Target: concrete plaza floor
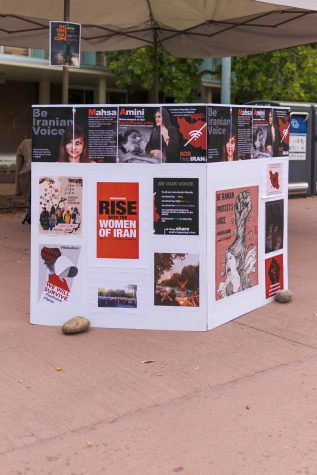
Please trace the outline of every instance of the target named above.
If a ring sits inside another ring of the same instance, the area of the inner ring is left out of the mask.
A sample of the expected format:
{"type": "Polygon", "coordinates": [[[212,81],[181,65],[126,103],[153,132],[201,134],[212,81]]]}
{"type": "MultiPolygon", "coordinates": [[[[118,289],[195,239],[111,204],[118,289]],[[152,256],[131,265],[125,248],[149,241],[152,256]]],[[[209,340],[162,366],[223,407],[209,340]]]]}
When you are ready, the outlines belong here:
{"type": "Polygon", "coordinates": [[[289,287],[294,293],[294,300],[288,304],[272,303],[209,332],[203,333],[93,329],[84,334],[65,337],[57,327],[33,326],[29,324],[29,288],[30,226],[21,224],[22,214],[0,214],[0,261],[1,265],[0,308],[0,475],[54,474],[59,475],[162,475],[179,473],[189,475],[284,475],[317,473],[317,210],[317,198],[290,199],[289,206],[289,287]],[[154,361],[148,364],[141,363],[149,359],[154,361]]]}

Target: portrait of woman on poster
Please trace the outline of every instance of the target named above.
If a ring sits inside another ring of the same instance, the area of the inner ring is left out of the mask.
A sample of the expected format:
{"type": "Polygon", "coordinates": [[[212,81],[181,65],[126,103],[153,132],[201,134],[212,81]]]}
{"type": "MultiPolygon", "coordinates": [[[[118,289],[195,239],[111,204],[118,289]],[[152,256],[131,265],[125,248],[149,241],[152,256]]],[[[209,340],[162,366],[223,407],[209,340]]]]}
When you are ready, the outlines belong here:
{"type": "Polygon", "coordinates": [[[150,157],[154,157],[164,161],[176,162],[178,160],[179,144],[179,136],[176,127],[171,125],[169,114],[166,108],[162,107],[157,109],[155,113],[155,125],[152,131],[148,142],[146,146],[146,152],[150,157]]]}
{"type": "Polygon", "coordinates": [[[265,138],[263,128],[259,127],[257,127],[254,132],[253,135],[253,141],[252,158],[254,159],[271,157],[270,153],[266,151],[265,144],[265,138]]]}
{"type": "Polygon", "coordinates": [[[229,129],[227,132],[224,137],[223,146],[222,161],[235,161],[239,160],[238,156],[237,143],[237,135],[235,127],[232,127],[231,132],[229,129]]]}
{"type": "Polygon", "coordinates": [[[119,158],[119,162],[130,163],[158,163],[158,159],[154,157],[150,157],[146,152],[146,142],[141,132],[137,129],[132,128],[126,130],[123,134],[119,134],[118,138],[119,158]]]}
{"type": "Polygon", "coordinates": [[[273,110],[271,110],[270,109],[268,118],[269,122],[269,125],[265,142],[265,147],[266,151],[271,155],[269,156],[277,156],[278,146],[280,139],[278,126],[276,122],[275,117],[273,114],[273,110]]]}
{"type": "Polygon", "coordinates": [[[59,162],[76,163],[89,163],[88,146],[86,137],[84,132],[81,126],[75,124],[74,128],[70,127],[66,128],[64,133],[62,137],[59,152],[59,162]]]}

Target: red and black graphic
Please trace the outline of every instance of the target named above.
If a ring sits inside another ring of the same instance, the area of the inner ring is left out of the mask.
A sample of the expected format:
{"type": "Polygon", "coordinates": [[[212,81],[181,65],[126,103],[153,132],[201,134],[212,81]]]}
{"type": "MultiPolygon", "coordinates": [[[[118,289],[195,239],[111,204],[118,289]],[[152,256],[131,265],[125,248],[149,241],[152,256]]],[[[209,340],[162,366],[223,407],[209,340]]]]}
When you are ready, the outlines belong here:
{"type": "Polygon", "coordinates": [[[279,254],[279,255],[269,258],[265,260],[265,272],[266,294],[266,299],[270,298],[274,296],[278,290],[282,290],[284,288],[283,275],[283,254],[279,254]]]}
{"type": "Polygon", "coordinates": [[[74,291],[73,286],[75,278],[78,273],[78,262],[80,250],[80,246],[60,246],[52,247],[49,245],[40,246],[39,263],[39,301],[42,303],[68,303],[72,300],[78,300],[80,297],[78,293],[79,287],[74,291]]]}
{"type": "Polygon", "coordinates": [[[275,151],[275,156],[289,156],[289,147],[290,125],[290,113],[288,109],[273,109],[273,117],[276,116],[276,121],[278,126],[279,134],[279,142],[275,151]]]}
{"type": "MultiPolygon", "coordinates": [[[[207,136],[206,106],[189,106],[174,106],[162,107],[162,115],[164,109],[168,113],[169,123],[167,129],[169,137],[168,141],[172,140],[174,144],[173,148],[167,146],[166,161],[175,163],[184,162],[206,162],[207,136]]],[[[162,130],[162,137],[163,139],[162,148],[164,144],[164,135],[162,130]]]]}
{"type": "Polygon", "coordinates": [[[279,195],[282,193],[283,181],[283,165],[281,162],[271,161],[267,164],[266,191],[267,195],[279,195]]]}
{"type": "Polygon", "coordinates": [[[280,189],[279,178],[279,173],[278,171],[274,172],[271,169],[269,172],[270,181],[273,189],[279,190],[280,189]]]}
{"type": "Polygon", "coordinates": [[[139,259],[139,183],[107,182],[97,182],[97,258],[135,259],[139,259]]]}

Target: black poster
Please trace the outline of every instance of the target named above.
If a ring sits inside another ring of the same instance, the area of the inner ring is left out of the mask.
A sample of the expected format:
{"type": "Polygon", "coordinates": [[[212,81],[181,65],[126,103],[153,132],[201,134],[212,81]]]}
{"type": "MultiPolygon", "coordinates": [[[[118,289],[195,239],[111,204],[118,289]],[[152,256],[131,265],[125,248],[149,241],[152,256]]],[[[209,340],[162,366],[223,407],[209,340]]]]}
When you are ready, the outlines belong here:
{"type": "Polygon", "coordinates": [[[146,106],[141,106],[121,105],[119,108],[118,133],[118,161],[124,163],[161,163],[162,159],[161,154],[161,139],[160,130],[161,124],[160,107],[146,106]]]}
{"type": "Polygon", "coordinates": [[[236,136],[232,136],[232,130],[231,111],[230,107],[222,106],[207,106],[207,156],[208,162],[232,161],[237,159],[237,140],[236,136]]]}
{"type": "Polygon", "coordinates": [[[72,134],[74,121],[74,109],[71,107],[33,107],[32,112],[32,161],[37,162],[55,162],[59,161],[60,149],[63,142],[65,131],[69,131],[69,134],[72,134]]]}
{"type": "Polygon", "coordinates": [[[87,120],[88,137],[89,157],[90,161],[97,163],[111,163],[116,162],[117,156],[117,107],[113,106],[92,106],[94,107],[82,108],[77,109],[79,114],[82,112],[83,120],[87,120]]]}
{"type": "Polygon", "coordinates": [[[55,66],[80,67],[80,47],[81,25],[76,23],[66,22],[50,21],[50,54],[49,61],[51,66],[55,66]]]}
{"type": "Polygon", "coordinates": [[[153,212],[154,230],[154,234],[163,235],[199,235],[199,199],[198,178],[154,178],[154,208],[153,212]]]}
{"type": "Polygon", "coordinates": [[[270,140],[269,123],[270,118],[272,115],[272,109],[256,107],[253,110],[252,138],[252,156],[251,158],[255,159],[272,157],[273,155],[272,144],[270,140]]]}
{"type": "Polygon", "coordinates": [[[236,138],[237,154],[237,159],[242,160],[251,159],[252,139],[252,107],[240,106],[232,109],[232,128],[231,135],[236,138]]]}
{"type": "Polygon", "coordinates": [[[33,107],[32,132],[33,161],[38,162],[94,163],[111,163],[116,162],[117,152],[117,106],[88,106],[44,107],[33,107]]]}
{"type": "Polygon", "coordinates": [[[170,106],[162,107],[162,144],[163,156],[165,156],[165,161],[169,163],[203,163],[207,161],[206,151],[207,145],[207,133],[206,110],[206,106],[198,106],[194,105],[180,106],[170,106]]]}
{"type": "Polygon", "coordinates": [[[276,200],[276,201],[265,202],[266,225],[265,248],[265,253],[268,253],[283,249],[284,223],[284,200],[276,200]]]}

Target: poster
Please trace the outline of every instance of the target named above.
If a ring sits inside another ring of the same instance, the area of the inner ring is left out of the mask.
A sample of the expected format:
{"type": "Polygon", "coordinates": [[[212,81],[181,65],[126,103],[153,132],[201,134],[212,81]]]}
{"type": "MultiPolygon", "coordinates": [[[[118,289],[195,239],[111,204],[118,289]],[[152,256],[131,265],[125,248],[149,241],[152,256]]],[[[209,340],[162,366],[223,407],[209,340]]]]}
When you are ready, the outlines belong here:
{"type": "Polygon", "coordinates": [[[82,190],[83,182],[82,178],[74,177],[39,177],[39,234],[59,235],[70,234],[77,235],[81,234],[82,228],[82,190]]]}
{"type": "Polygon", "coordinates": [[[78,284],[76,294],[73,289],[74,283],[78,278],[79,271],[78,264],[80,250],[80,246],[54,245],[44,245],[40,245],[38,258],[39,260],[39,282],[38,286],[39,298],[39,302],[49,304],[64,304],[79,301],[78,289],[78,284]]]}
{"type": "Polygon", "coordinates": [[[284,275],[283,264],[283,254],[280,254],[273,257],[271,257],[265,260],[265,281],[266,295],[266,299],[270,298],[274,296],[278,290],[284,289],[284,278],[283,273],[284,275]]]}
{"type": "Polygon", "coordinates": [[[165,161],[169,163],[194,163],[207,162],[206,147],[207,149],[207,133],[206,106],[187,105],[187,106],[178,105],[162,107],[162,116],[163,120],[162,129],[162,148],[164,152],[165,161]]]}
{"type": "Polygon", "coordinates": [[[49,60],[50,66],[55,66],[80,67],[80,48],[81,26],[80,24],[70,22],[54,21],[50,21],[50,37],[49,60]]]}
{"type": "MultiPolygon", "coordinates": [[[[65,130],[70,141],[72,140],[74,121],[75,108],[71,107],[45,107],[37,106],[32,108],[32,162],[53,162],[62,161],[62,151],[66,156],[66,150],[64,144],[65,130]]],[[[73,160],[75,153],[69,150],[73,160]]],[[[76,148],[81,145],[83,144],[77,144],[76,148]]]]}
{"type": "Polygon", "coordinates": [[[96,105],[91,107],[81,107],[76,109],[75,125],[81,125],[87,132],[87,139],[89,154],[89,162],[100,163],[115,163],[117,158],[117,106],[100,106],[96,105]]]}
{"type": "Polygon", "coordinates": [[[233,189],[221,190],[216,192],[216,274],[215,278],[216,288],[216,300],[222,299],[252,287],[258,284],[258,202],[259,186],[252,186],[233,189]]]}
{"type": "Polygon", "coordinates": [[[65,107],[50,107],[33,107],[32,134],[33,161],[40,162],[83,163],[115,163],[117,156],[117,106],[65,107]]]}
{"type": "Polygon", "coordinates": [[[97,258],[139,259],[139,183],[107,182],[97,182],[97,258]]]}
{"type": "Polygon", "coordinates": [[[207,106],[207,158],[208,162],[230,161],[237,159],[237,142],[236,137],[231,135],[232,126],[231,121],[231,108],[227,106],[207,106]]]}
{"type": "Polygon", "coordinates": [[[179,253],[154,253],[154,306],[172,306],[199,307],[199,258],[197,254],[179,253]]]}
{"type": "Polygon", "coordinates": [[[199,201],[198,178],[154,178],[153,182],[154,188],[153,210],[154,234],[161,235],[199,235],[199,201]]]}
{"type": "Polygon", "coordinates": [[[282,194],[283,176],[283,170],[282,163],[271,162],[266,165],[266,192],[267,196],[278,195],[282,194]]]}
{"type": "Polygon", "coordinates": [[[284,201],[282,198],[281,200],[271,201],[265,203],[265,220],[266,218],[265,227],[265,253],[268,253],[283,249],[284,223],[284,201]]]}
{"type": "Polygon", "coordinates": [[[308,127],[308,123],[309,113],[293,113],[290,122],[289,152],[289,160],[306,160],[307,144],[308,127]]]}
{"type": "Polygon", "coordinates": [[[130,284],[121,287],[123,288],[103,288],[98,288],[98,307],[103,308],[137,308],[137,284],[130,284]]]}
{"type": "MultiPolygon", "coordinates": [[[[288,109],[272,109],[273,119],[273,123],[270,128],[274,127],[274,118],[277,125],[278,131],[275,139],[278,139],[278,143],[275,145],[273,140],[273,156],[279,157],[280,156],[289,156],[289,149],[290,127],[290,113],[288,109]]],[[[269,119],[270,122],[270,116],[269,119]]]]}
{"type": "Polygon", "coordinates": [[[162,159],[161,140],[161,111],[160,107],[146,106],[131,106],[121,105],[119,108],[118,131],[118,161],[124,163],[161,163],[162,159]]]}
{"type": "Polygon", "coordinates": [[[252,153],[251,158],[255,159],[273,157],[273,150],[271,133],[271,129],[269,130],[269,123],[271,123],[272,117],[272,109],[256,107],[253,109],[252,142],[252,153]]]}
{"type": "Polygon", "coordinates": [[[231,137],[235,140],[237,151],[236,160],[246,160],[251,158],[252,140],[252,114],[253,110],[252,107],[239,106],[241,107],[232,108],[232,120],[231,137]]]}

